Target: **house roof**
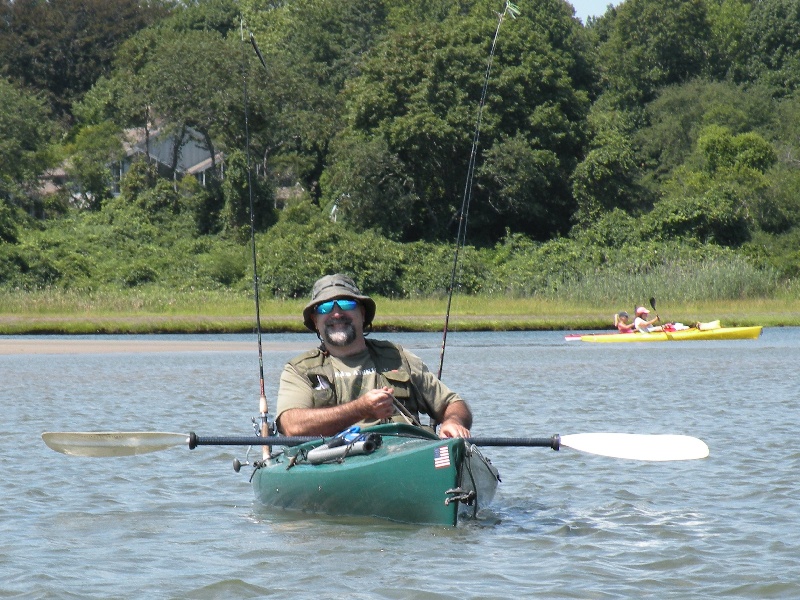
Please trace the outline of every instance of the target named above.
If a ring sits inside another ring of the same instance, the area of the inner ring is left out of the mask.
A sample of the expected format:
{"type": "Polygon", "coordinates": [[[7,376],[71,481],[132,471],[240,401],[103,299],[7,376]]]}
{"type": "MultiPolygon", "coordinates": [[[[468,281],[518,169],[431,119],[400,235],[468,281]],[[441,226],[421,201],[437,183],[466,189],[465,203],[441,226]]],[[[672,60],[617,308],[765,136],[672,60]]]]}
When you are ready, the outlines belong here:
{"type": "MultiPolygon", "coordinates": [[[[146,155],[150,158],[168,167],[172,167],[176,141],[175,135],[160,128],[150,129],[148,141],[144,127],[125,130],[123,146],[128,158],[138,155],[146,155]]],[[[222,153],[217,153],[212,161],[211,154],[207,148],[201,135],[195,130],[188,127],[179,149],[178,161],[175,167],[176,172],[194,174],[200,173],[212,167],[213,163],[222,159],[222,153]]]]}

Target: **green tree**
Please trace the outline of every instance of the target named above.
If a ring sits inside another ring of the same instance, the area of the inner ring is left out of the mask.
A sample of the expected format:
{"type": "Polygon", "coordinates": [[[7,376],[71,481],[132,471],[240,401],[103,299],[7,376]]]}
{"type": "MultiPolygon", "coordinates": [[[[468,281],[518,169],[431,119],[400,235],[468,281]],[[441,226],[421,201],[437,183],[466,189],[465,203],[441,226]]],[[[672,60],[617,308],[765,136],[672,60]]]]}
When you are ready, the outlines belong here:
{"type": "Polygon", "coordinates": [[[757,204],[753,207],[753,216],[760,230],[773,234],[780,234],[789,233],[791,229],[800,226],[800,174],[796,167],[779,162],[769,173],[768,184],[763,193],[759,196],[757,204]]]}
{"type": "Polygon", "coordinates": [[[709,74],[715,78],[724,78],[737,67],[742,55],[744,38],[753,4],[745,0],[723,0],[719,2],[711,2],[707,4],[709,22],[711,26],[711,58],[709,62],[709,74]]]}
{"type": "MultiPolygon", "coordinates": [[[[769,133],[769,137],[774,140],[778,159],[776,166],[769,173],[770,187],[759,215],[759,224],[766,231],[778,234],[786,233],[790,235],[789,230],[800,225],[800,175],[798,169],[800,162],[800,93],[796,92],[775,103],[775,122],[769,133]]],[[[783,242],[778,242],[775,247],[781,247],[783,242]]],[[[796,266],[800,270],[800,263],[796,266]]]]}
{"type": "Polygon", "coordinates": [[[25,208],[29,208],[29,199],[38,183],[38,177],[47,167],[53,164],[50,142],[54,129],[44,102],[36,96],[26,92],[4,79],[0,78],[0,199],[11,202],[25,208]]]}
{"type": "Polygon", "coordinates": [[[365,138],[359,135],[336,138],[331,144],[330,161],[332,166],[323,173],[321,184],[327,210],[331,219],[355,231],[375,229],[390,239],[398,239],[414,222],[414,206],[418,198],[413,187],[413,182],[403,170],[403,165],[396,155],[392,155],[386,142],[382,137],[365,138]]]}
{"type": "Polygon", "coordinates": [[[677,169],[663,187],[664,198],[655,204],[653,211],[646,216],[644,231],[645,235],[663,239],[682,238],[696,239],[701,242],[733,246],[739,246],[749,240],[770,211],[773,204],[769,198],[770,183],[766,173],[777,161],[775,150],[763,137],[753,132],[734,135],[725,127],[713,125],[701,131],[697,142],[700,170],[694,170],[687,166],[677,169]]]}
{"type": "Polygon", "coordinates": [[[244,0],[242,4],[246,21],[256,32],[255,36],[264,56],[268,72],[256,91],[260,96],[253,101],[265,113],[270,115],[269,124],[255,130],[255,145],[259,147],[276,178],[282,180],[299,175],[305,188],[318,200],[320,178],[325,165],[330,141],[342,126],[342,99],[340,94],[347,81],[357,74],[365,55],[386,32],[387,6],[385,1],[347,0],[299,0],[283,3],[273,3],[271,10],[263,10],[263,4],[256,0],[244,0]]]}
{"type": "Polygon", "coordinates": [[[747,168],[755,170],[763,174],[777,161],[777,156],[771,144],[758,134],[753,132],[743,133],[735,136],[726,128],[714,125],[708,127],[702,131],[698,139],[697,146],[704,160],[705,169],[713,175],[717,174],[721,171],[727,169],[747,168]]]}
{"type": "MultiPolygon", "coordinates": [[[[170,165],[173,169],[177,166],[182,148],[190,138],[197,141],[209,151],[213,163],[218,162],[220,152],[233,152],[245,146],[244,76],[249,81],[254,79],[256,60],[251,51],[237,36],[224,39],[216,28],[198,29],[186,28],[183,20],[177,28],[171,19],[166,25],[142,31],[124,44],[119,53],[117,68],[111,78],[101,80],[76,109],[76,113],[89,122],[111,117],[122,127],[139,127],[144,129],[145,143],[149,143],[157,127],[159,136],[170,135],[175,140],[170,165]]],[[[219,219],[223,219],[229,226],[240,222],[233,204],[223,213],[226,197],[223,182],[216,180],[212,165],[211,178],[206,180],[206,188],[200,192],[195,208],[199,230],[203,232],[217,231],[226,227],[219,219]]],[[[266,109],[253,101],[250,105],[250,125],[265,129],[266,109]]],[[[272,194],[260,194],[270,208],[263,213],[270,215],[272,194]]],[[[228,188],[228,200],[233,199],[228,188]]]]}
{"type": "Polygon", "coordinates": [[[320,273],[331,272],[357,273],[362,290],[387,296],[396,295],[402,257],[400,244],[383,238],[373,231],[354,232],[331,221],[309,202],[305,201],[293,205],[281,214],[278,224],[259,240],[259,278],[265,289],[280,297],[306,297],[320,273]]]}
{"type": "Polygon", "coordinates": [[[243,120],[241,72],[241,53],[237,42],[227,42],[215,32],[197,31],[188,31],[184,33],[163,32],[160,42],[139,74],[143,89],[143,99],[147,100],[153,115],[164,122],[167,130],[182,142],[186,140],[191,127],[199,132],[206,148],[212,156],[212,163],[218,149],[214,139],[229,139],[227,132],[232,129],[243,129],[243,120]]]}
{"type": "Polygon", "coordinates": [[[608,40],[600,45],[600,57],[605,73],[608,87],[619,97],[624,106],[641,106],[652,100],[661,87],[688,81],[704,73],[707,68],[710,50],[711,30],[705,0],[627,0],[617,8],[608,40]]]}
{"type": "Polygon", "coordinates": [[[237,0],[185,0],[180,6],[171,12],[169,16],[159,22],[159,26],[176,31],[214,31],[226,38],[230,33],[238,34],[240,25],[241,11],[237,0]]]}
{"type": "Polygon", "coordinates": [[[225,177],[222,183],[222,189],[225,203],[220,218],[223,230],[230,235],[247,238],[250,233],[251,216],[250,211],[250,185],[253,185],[253,225],[258,230],[263,230],[274,223],[273,210],[274,201],[271,188],[265,185],[262,179],[251,172],[248,178],[248,164],[246,155],[240,151],[234,151],[226,157],[225,177]]]}
{"type": "Polygon", "coordinates": [[[685,240],[690,239],[705,243],[733,246],[739,246],[750,239],[751,231],[747,216],[740,203],[739,190],[732,186],[718,184],[709,186],[701,195],[670,195],[656,203],[652,212],[645,217],[642,228],[643,236],[663,241],[673,239],[685,240]]]}
{"type": "Polygon", "coordinates": [[[107,121],[99,125],[90,125],[81,129],[76,136],[67,166],[67,171],[73,183],[77,186],[85,207],[95,210],[100,208],[102,201],[110,197],[113,189],[112,164],[120,160],[123,155],[123,148],[118,129],[113,123],[107,121]]]}
{"type": "Polygon", "coordinates": [[[749,131],[773,131],[779,128],[778,109],[768,90],[760,86],[746,87],[727,82],[716,82],[699,79],[662,89],[655,100],[648,105],[646,111],[647,124],[634,134],[633,144],[639,149],[640,162],[647,166],[648,176],[656,185],[686,161],[695,161],[691,166],[699,169],[698,157],[693,156],[700,133],[706,127],[716,125],[726,128],[734,135],[749,131]]]}
{"type": "Polygon", "coordinates": [[[470,6],[474,3],[468,0],[383,0],[388,12],[387,21],[393,29],[412,24],[417,24],[427,22],[439,22],[450,16],[469,11],[470,6]]]}
{"type": "MultiPolygon", "coordinates": [[[[558,212],[550,210],[556,207],[543,201],[549,193],[558,194],[562,183],[559,179],[559,158],[552,150],[537,148],[531,145],[523,134],[518,133],[513,138],[500,137],[485,153],[485,161],[478,169],[478,180],[483,187],[494,191],[486,200],[494,213],[493,217],[498,216],[506,221],[516,219],[532,225],[526,231],[540,239],[545,239],[562,226],[558,221],[558,212]]],[[[479,220],[478,227],[484,227],[479,220]]],[[[478,219],[473,219],[474,225],[478,219]]]]}
{"type": "Polygon", "coordinates": [[[776,95],[782,96],[792,92],[800,85],[800,0],[765,0],[754,3],[743,35],[735,75],[739,81],[750,82],[760,82],[771,87],[776,95]]]}
{"type": "Polygon", "coordinates": [[[574,219],[580,227],[587,227],[598,219],[604,213],[616,208],[624,210],[632,209],[639,194],[636,183],[639,170],[636,160],[636,154],[631,137],[632,126],[622,113],[615,111],[607,112],[593,111],[589,121],[595,131],[589,151],[584,159],[576,168],[573,175],[573,193],[578,206],[574,219]]]}
{"type": "Polygon", "coordinates": [[[18,239],[17,233],[17,223],[14,217],[12,208],[7,203],[6,199],[0,199],[0,244],[5,243],[16,243],[18,239]]]}
{"type": "MultiPolygon", "coordinates": [[[[151,127],[165,128],[180,139],[192,128],[199,132],[212,155],[219,149],[244,147],[244,124],[243,83],[245,74],[258,84],[250,84],[250,94],[256,96],[261,82],[257,80],[257,75],[263,75],[249,44],[239,39],[239,22],[235,5],[229,0],[208,0],[193,3],[152,27],[142,30],[121,45],[117,53],[114,72],[107,78],[101,78],[74,111],[83,121],[96,124],[105,120],[113,120],[122,127],[142,127],[149,135],[151,127]]],[[[275,106],[259,107],[262,95],[250,100],[251,128],[268,128],[264,123],[264,114],[275,106]]]]}
{"type": "Polygon", "coordinates": [[[140,2],[136,0],[62,0],[45,2],[40,0],[2,0],[0,7],[0,73],[23,85],[46,94],[46,98],[56,115],[69,115],[70,105],[84,94],[101,75],[110,73],[114,52],[121,42],[141,29],[163,17],[171,3],[167,1],[140,2]]]}
{"type": "MultiPolygon", "coordinates": [[[[566,5],[546,2],[502,26],[497,45],[482,122],[477,165],[484,165],[488,158],[504,172],[491,173],[492,166],[480,170],[469,219],[487,240],[495,240],[507,227],[545,237],[567,229],[574,208],[567,179],[583,151],[585,141],[582,128],[592,91],[592,71],[584,53],[588,41],[566,5]],[[512,186],[508,178],[520,176],[525,181],[547,182],[543,188],[525,190],[525,197],[510,197],[521,190],[512,186]],[[512,157],[522,158],[523,162],[511,170],[512,157]],[[520,153],[520,144],[527,145],[525,153],[520,153]]],[[[450,16],[440,23],[426,23],[394,29],[365,59],[360,75],[347,86],[347,130],[385,139],[390,153],[399,157],[419,199],[413,209],[417,221],[403,232],[402,239],[434,239],[449,235],[463,198],[471,145],[490,47],[497,27],[496,3],[486,2],[473,7],[473,14],[450,16]]]]}

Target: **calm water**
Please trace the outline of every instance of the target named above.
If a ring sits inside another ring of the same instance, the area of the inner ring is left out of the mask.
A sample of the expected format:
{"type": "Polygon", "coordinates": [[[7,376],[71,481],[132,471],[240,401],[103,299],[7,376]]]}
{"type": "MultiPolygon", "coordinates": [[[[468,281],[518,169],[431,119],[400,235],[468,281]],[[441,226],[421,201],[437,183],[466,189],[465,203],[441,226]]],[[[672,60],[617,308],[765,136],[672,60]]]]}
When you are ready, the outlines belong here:
{"type": "MultiPolygon", "coordinates": [[[[599,345],[563,341],[563,333],[450,334],[443,378],[470,400],[476,416],[475,435],[544,435],[604,431],[689,434],[705,439],[712,451],[708,460],[671,463],[628,462],[564,450],[487,448],[503,479],[493,505],[480,518],[453,529],[400,525],[381,521],[308,517],[271,512],[254,503],[247,467],[234,474],[231,460],[244,457],[244,449],[205,447],[192,451],[182,448],[130,458],[84,459],[56,454],[41,443],[42,430],[125,430],[196,431],[202,435],[238,435],[251,433],[250,416],[257,412],[258,364],[254,335],[252,352],[200,352],[0,356],[0,460],[3,475],[0,496],[0,598],[283,598],[490,599],[513,598],[800,598],[800,380],[795,372],[800,361],[800,328],[767,329],[758,341],[599,345]]],[[[379,336],[404,343],[436,369],[440,334],[379,336]]],[[[295,352],[266,349],[264,357],[267,392],[273,408],[279,369],[295,352]]],[[[312,335],[263,337],[267,347],[274,341],[315,342],[312,335]]]]}

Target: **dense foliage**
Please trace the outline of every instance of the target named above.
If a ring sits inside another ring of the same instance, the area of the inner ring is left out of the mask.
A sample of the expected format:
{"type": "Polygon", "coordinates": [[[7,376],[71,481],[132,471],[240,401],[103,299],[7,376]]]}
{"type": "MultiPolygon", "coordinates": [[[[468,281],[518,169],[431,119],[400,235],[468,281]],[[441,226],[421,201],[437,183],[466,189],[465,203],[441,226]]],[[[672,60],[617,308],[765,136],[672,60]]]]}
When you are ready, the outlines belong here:
{"type": "Polygon", "coordinates": [[[789,288],[800,271],[800,36],[800,0],[626,0],[584,26],[565,0],[509,3],[498,0],[239,0],[148,1],[124,0],[0,0],[0,285],[25,289],[56,287],[78,290],[163,286],[178,289],[249,288],[251,275],[250,225],[257,230],[259,279],[265,291],[280,297],[304,296],[318,275],[333,270],[351,271],[367,291],[388,296],[436,295],[448,292],[457,227],[466,222],[468,246],[460,253],[458,283],[466,293],[580,297],[586,287],[607,299],[648,296],[662,279],[661,297],[701,298],[770,296],[789,288]],[[129,132],[164,132],[175,141],[167,178],[149,159],[134,162],[119,182],[112,169],[132,153],[129,132]],[[209,153],[210,163],[198,178],[176,171],[183,144],[192,139],[209,153]]]}

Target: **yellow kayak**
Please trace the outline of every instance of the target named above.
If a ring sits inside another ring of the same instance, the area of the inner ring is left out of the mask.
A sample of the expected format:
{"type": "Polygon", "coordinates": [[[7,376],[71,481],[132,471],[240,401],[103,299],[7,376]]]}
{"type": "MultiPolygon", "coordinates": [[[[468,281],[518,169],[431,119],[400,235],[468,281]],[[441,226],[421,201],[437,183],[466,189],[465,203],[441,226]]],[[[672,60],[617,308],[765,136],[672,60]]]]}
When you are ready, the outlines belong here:
{"type": "MultiPolygon", "coordinates": [[[[687,341],[692,340],[730,340],[757,339],[762,331],[763,326],[751,326],[749,327],[721,327],[710,329],[700,329],[693,327],[674,331],[643,333],[638,332],[632,333],[609,333],[580,335],[578,339],[585,342],[604,343],[637,342],[687,341]]],[[[578,336],[568,336],[568,339],[574,339],[578,336]]]]}

